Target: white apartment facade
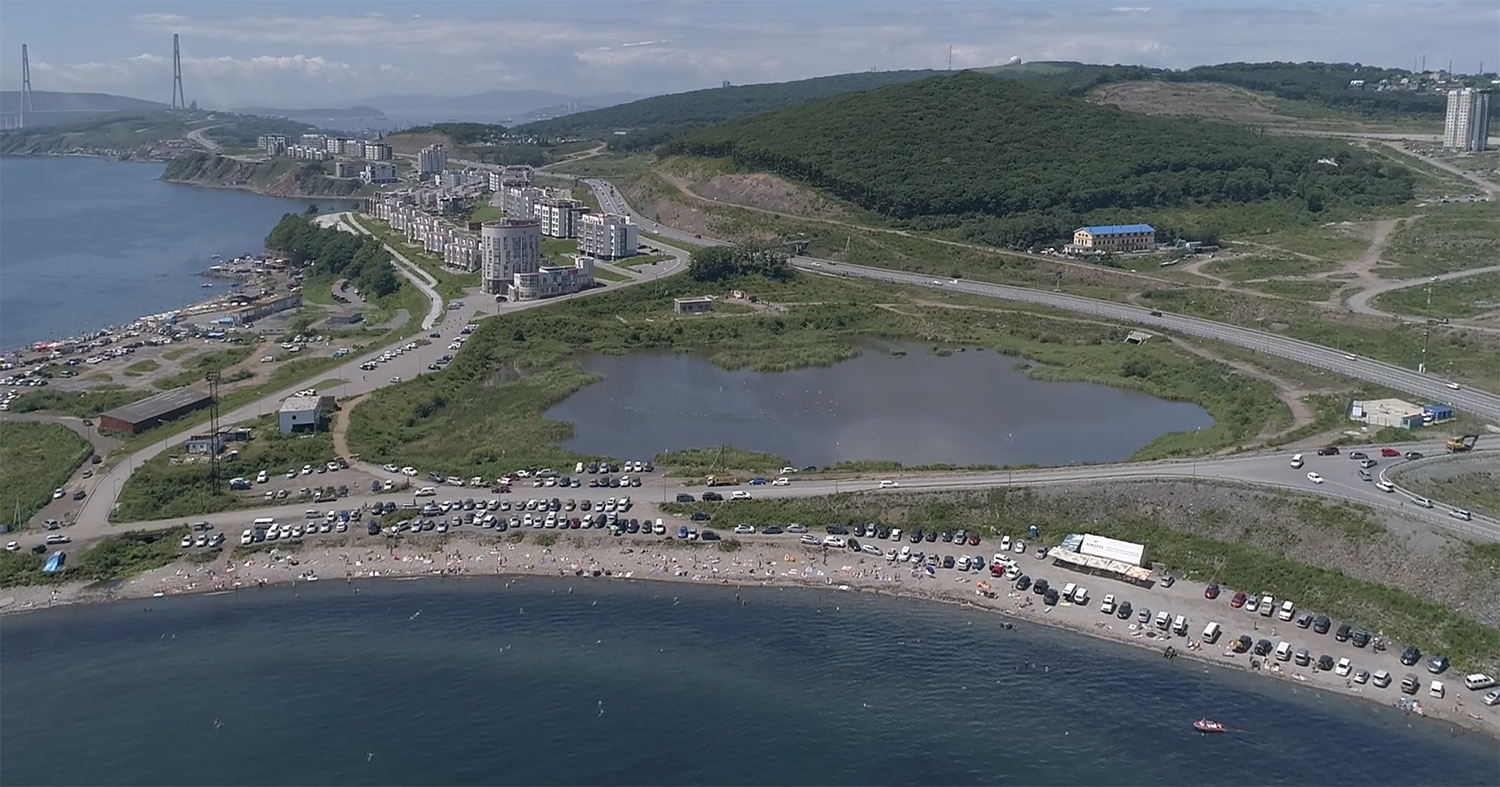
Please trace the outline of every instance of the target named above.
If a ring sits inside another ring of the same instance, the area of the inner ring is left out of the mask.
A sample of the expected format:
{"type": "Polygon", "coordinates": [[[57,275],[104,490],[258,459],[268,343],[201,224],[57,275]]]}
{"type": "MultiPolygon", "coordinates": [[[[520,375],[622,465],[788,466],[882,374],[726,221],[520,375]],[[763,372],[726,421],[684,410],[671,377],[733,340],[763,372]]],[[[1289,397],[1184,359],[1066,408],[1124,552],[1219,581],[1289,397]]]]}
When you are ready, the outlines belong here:
{"type": "Polygon", "coordinates": [[[390,145],[382,142],[365,142],[363,145],[363,158],[372,161],[390,161],[393,157],[393,152],[390,145]]]}
{"type": "Polygon", "coordinates": [[[1469,88],[1461,88],[1448,91],[1444,130],[1444,148],[1457,151],[1483,151],[1487,144],[1489,132],[1489,108],[1490,94],[1486,91],[1469,88]]]}
{"type": "Polygon", "coordinates": [[[371,213],[374,217],[387,223],[393,231],[402,234],[408,243],[418,246],[427,251],[441,256],[446,267],[467,272],[478,270],[480,263],[480,239],[471,233],[462,230],[439,217],[430,214],[418,207],[407,202],[403,195],[387,195],[372,204],[371,213]]]}
{"type": "Polygon", "coordinates": [[[580,255],[572,266],[541,266],[534,271],[514,274],[510,299],[517,301],[535,300],[556,297],[588,289],[594,286],[594,259],[580,255]]]}
{"type": "Polygon", "coordinates": [[[443,144],[434,144],[420,150],[417,157],[418,175],[425,177],[444,172],[447,168],[448,154],[443,144]]]}
{"type": "Polygon", "coordinates": [[[398,182],[395,164],[381,163],[367,163],[360,178],[367,184],[388,184],[398,182]]]}
{"type": "Polygon", "coordinates": [[[578,217],[577,226],[578,250],[580,254],[602,259],[618,259],[635,255],[638,247],[638,229],[628,217],[615,214],[585,214],[578,217]]]}
{"type": "Polygon", "coordinates": [[[541,221],[541,234],[554,238],[572,238],[577,236],[578,217],[587,210],[581,202],[570,198],[549,197],[536,201],[533,208],[535,216],[541,221]]]}

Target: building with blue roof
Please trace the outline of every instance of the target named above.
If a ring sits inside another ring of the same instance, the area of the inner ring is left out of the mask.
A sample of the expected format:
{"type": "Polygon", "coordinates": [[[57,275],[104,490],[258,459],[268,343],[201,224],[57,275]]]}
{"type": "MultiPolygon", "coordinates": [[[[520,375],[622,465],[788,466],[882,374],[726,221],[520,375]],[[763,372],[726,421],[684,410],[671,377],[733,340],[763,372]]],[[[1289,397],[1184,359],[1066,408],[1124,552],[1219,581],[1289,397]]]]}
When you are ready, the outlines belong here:
{"type": "Polygon", "coordinates": [[[1069,250],[1087,253],[1112,253],[1152,250],[1157,245],[1155,229],[1148,224],[1131,224],[1129,225],[1112,225],[1085,227],[1075,230],[1072,244],[1069,250]]]}

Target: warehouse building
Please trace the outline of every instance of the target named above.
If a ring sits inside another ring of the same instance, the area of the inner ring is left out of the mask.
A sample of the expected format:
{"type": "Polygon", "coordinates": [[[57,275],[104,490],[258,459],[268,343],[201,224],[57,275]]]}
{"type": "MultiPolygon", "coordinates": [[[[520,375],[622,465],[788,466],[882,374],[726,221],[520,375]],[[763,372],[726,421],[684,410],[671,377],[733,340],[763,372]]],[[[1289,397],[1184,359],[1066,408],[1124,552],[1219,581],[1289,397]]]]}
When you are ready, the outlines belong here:
{"type": "Polygon", "coordinates": [[[193,388],[185,387],[164,392],[106,412],[99,416],[98,422],[101,429],[132,434],[141,432],[209,405],[213,400],[207,393],[193,388]]]}
{"type": "Polygon", "coordinates": [[[1350,419],[1376,427],[1390,427],[1410,429],[1422,427],[1425,422],[1422,408],[1404,400],[1391,398],[1374,400],[1356,400],[1351,403],[1350,419]]]}
{"type": "Polygon", "coordinates": [[[335,408],[335,398],[330,395],[296,395],[285,400],[279,411],[279,430],[282,435],[297,432],[321,430],[326,424],[327,417],[335,408]]]}

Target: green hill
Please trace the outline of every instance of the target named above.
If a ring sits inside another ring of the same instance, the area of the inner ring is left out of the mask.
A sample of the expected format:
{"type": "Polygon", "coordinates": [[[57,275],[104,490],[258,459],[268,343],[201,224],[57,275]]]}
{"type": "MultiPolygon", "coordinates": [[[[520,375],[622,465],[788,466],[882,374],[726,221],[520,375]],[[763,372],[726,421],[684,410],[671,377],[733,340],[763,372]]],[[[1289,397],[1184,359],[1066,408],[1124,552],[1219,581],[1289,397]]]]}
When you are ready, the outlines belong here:
{"type": "Polygon", "coordinates": [[[782,83],[722,87],[660,96],[515,127],[514,134],[552,136],[606,138],[616,149],[643,149],[661,143],[674,133],[710,125],[732,122],[838,95],[921,80],[944,72],[917,70],[844,74],[782,83]],[[621,138],[614,133],[622,130],[631,131],[621,138]]]}
{"type": "Polygon", "coordinates": [[[363,184],[357,179],[329,177],[333,162],[302,160],[280,157],[262,161],[250,161],[202,152],[189,152],[174,158],[161,176],[162,181],[225,188],[243,188],[272,196],[289,197],[351,197],[362,190],[363,184]]]}
{"type": "MultiPolygon", "coordinates": [[[[811,185],[915,229],[955,230],[974,241],[1021,248],[1066,239],[1077,225],[1154,220],[1164,212],[1269,204],[1283,217],[1317,215],[1334,206],[1399,204],[1411,198],[1412,180],[1409,172],[1337,141],[1260,135],[1249,128],[1198,121],[1141,116],[976,73],[963,73],[826,100],[725,126],[693,132],[664,151],[727,158],[745,169],[769,171],[811,185]]],[[[1195,226],[1193,234],[1208,234],[1214,227],[1195,226]]]]}

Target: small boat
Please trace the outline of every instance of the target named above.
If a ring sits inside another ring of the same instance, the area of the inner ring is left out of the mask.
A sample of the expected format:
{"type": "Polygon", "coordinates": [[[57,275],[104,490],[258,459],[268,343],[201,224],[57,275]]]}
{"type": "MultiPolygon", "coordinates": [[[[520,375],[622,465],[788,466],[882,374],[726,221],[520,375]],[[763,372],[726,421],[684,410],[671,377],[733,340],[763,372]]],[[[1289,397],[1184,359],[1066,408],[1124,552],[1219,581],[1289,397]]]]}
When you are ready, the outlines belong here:
{"type": "Polygon", "coordinates": [[[1194,728],[1200,732],[1205,733],[1223,733],[1228,730],[1223,724],[1213,721],[1205,719],[1201,719],[1193,723],[1194,728]]]}

